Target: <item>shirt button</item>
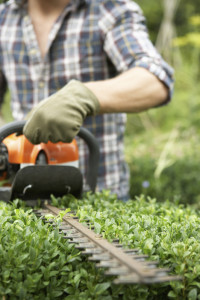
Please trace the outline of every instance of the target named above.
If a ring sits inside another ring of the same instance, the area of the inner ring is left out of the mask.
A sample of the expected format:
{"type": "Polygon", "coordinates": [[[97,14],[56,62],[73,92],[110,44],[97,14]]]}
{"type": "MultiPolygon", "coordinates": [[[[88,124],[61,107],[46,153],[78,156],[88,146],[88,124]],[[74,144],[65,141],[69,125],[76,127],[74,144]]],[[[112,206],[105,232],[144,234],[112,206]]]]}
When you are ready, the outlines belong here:
{"type": "Polygon", "coordinates": [[[42,81],[39,82],[39,87],[42,88],[44,87],[44,82],[42,81]]]}
{"type": "Polygon", "coordinates": [[[29,18],[28,16],[25,16],[24,19],[25,22],[27,22],[29,18]]]}
{"type": "Polygon", "coordinates": [[[37,52],[38,51],[34,48],[32,48],[29,52],[30,55],[35,55],[37,52]]]}

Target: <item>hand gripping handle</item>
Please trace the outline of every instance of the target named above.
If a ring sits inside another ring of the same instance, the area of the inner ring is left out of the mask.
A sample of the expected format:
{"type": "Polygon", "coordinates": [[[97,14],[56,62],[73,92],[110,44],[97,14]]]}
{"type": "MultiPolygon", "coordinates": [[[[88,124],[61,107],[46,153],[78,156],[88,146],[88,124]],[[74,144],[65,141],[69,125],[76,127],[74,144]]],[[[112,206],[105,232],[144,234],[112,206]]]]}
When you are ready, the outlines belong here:
{"type": "MultiPolygon", "coordinates": [[[[92,192],[95,192],[95,190],[97,182],[98,171],[99,159],[99,148],[98,143],[94,136],[88,130],[84,128],[80,128],[80,132],[76,135],[78,136],[85,141],[88,147],[89,151],[89,156],[87,176],[87,183],[89,186],[92,192]]],[[[23,134],[23,128],[26,122],[26,121],[22,120],[24,121],[16,121],[9,123],[5,125],[0,128],[0,143],[2,143],[3,139],[10,135],[14,133],[23,134]]]]}

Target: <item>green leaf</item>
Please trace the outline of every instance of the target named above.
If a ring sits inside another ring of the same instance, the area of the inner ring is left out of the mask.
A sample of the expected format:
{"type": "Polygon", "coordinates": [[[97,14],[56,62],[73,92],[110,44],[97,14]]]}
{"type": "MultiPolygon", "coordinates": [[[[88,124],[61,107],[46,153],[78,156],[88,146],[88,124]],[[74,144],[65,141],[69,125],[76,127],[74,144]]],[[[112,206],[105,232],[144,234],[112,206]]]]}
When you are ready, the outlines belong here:
{"type": "Polygon", "coordinates": [[[191,286],[197,286],[200,290],[200,282],[194,281],[192,281],[191,286]]]}
{"type": "Polygon", "coordinates": [[[66,288],[65,287],[64,292],[70,295],[74,295],[75,291],[75,288],[74,288],[70,286],[66,288]]]}
{"type": "Polygon", "coordinates": [[[70,271],[70,267],[66,265],[62,267],[61,271],[67,271],[65,272],[70,271]]]}
{"type": "Polygon", "coordinates": [[[177,298],[177,294],[173,291],[171,291],[168,293],[168,297],[171,298],[177,298]]]}
{"type": "Polygon", "coordinates": [[[25,254],[20,255],[20,261],[22,262],[28,258],[29,257],[29,253],[25,253],[25,254]]]}
{"type": "Polygon", "coordinates": [[[60,273],[59,272],[58,270],[52,270],[54,271],[50,271],[49,275],[50,277],[55,276],[60,273]]]}
{"type": "Polygon", "coordinates": [[[190,291],[188,294],[188,299],[191,300],[196,300],[197,298],[197,290],[198,289],[194,288],[191,290],[190,291]]]}
{"type": "Polygon", "coordinates": [[[101,231],[101,226],[98,222],[94,222],[95,231],[98,235],[101,231]]]}
{"type": "Polygon", "coordinates": [[[36,249],[32,247],[30,247],[29,252],[30,256],[32,260],[35,260],[36,256],[36,249]]]}
{"type": "Polygon", "coordinates": [[[61,291],[52,291],[51,293],[51,297],[55,297],[56,298],[62,295],[64,293],[61,291]]]}
{"type": "Polygon", "coordinates": [[[96,294],[97,295],[101,295],[102,294],[110,287],[111,283],[110,282],[106,282],[106,283],[97,284],[95,287],[95,290],[94,290],[96,294]]]}

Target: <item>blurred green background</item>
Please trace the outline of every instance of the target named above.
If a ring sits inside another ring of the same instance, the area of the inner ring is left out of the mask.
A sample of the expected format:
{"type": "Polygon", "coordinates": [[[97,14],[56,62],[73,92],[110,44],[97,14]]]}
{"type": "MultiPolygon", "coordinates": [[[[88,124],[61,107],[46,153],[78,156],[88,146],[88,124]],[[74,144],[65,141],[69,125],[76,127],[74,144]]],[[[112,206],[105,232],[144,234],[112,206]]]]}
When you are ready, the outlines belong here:
{"type": "MultiPolygon", "coordinates": [[[[151,39],[167,61],[175,68],[175,88],[173,99],[169,105],[143,113],[128,115],[128,121],[125,140],[126,148],[126,158],[130,167],[131,175],[130,188],[131,186],[131,198],[141,194],[149,195],[156,198],[160,201],[168,199],[172,201],[176,201],[198,205],[200,198],[200,157],[199,153],[200,141],[199,135],[200,131],[200,89],[199,85],[200,77],[200,9],[199,0],[159,0],[155,1],[141,0],[137,2],[141,7],[146,17],[151,39]]],[[[12,119],[10,111],[9,96],[8,92],[2,111],[4,120],[8,122],[12,119]]]]}
{"type": "Polygon", "coordinates": [[[136,2],[142,7],[146,17],[151,38],[164,57],[175,68],[175,88],[173,98],[169,105],[140,114],[128,116],[128,122],[126,134],[126,157],[130,167],[131,173],[131,197],[141,194],[149,195],[156,198],[160,201],[168,199],[172,201],[178,201],[182,203],[198,204],[200,199],[200,157],[199,153],[200,141],[199,135],[200,131],[200,30],[200,10],[199,1],[193,0],[189,2],[184,0],[152,1],[141,0],[136,2]]]}

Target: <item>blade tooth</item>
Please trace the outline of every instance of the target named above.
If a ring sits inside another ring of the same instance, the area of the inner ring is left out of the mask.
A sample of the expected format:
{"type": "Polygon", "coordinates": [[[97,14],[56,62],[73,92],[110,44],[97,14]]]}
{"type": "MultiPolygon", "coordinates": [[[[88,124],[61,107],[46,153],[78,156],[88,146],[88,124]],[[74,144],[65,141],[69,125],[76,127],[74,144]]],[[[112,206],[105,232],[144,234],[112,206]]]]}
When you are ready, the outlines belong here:
{"type": "Polygon", "coordinates": [[[122,275],[126,275],[129,271],[130,270],[126,267],[124,266],[120,266],[118,267],[111,267],[107,272],[106,270],[105,275],[113,276],[114,275],[119,275],[117,276],[122,275]]]}
{"type": "Polygon", "coordinates": [[[43,218],[46,220],[44,221],[45,223],[54,224],[55,222],[55,220],[53,219],[49,219],[43,218]]]}
{"type": "Polygon", "coordinates": [[[159,263],[158,261],[145,261],[143,264],[144,266],[150,269],[153,269],[157,268],[157,267],[159,263]]]}
{"type": "Polygon", "coordinates": [[[119,239],[115,238],[117,239],[114,239],[113,238],[112,243],[119,243],[119,239]]]}
{"type": "Polygon", "coordinates": [[[118,248],[122,248],[124,246],[122,244],[116,243],[112,243],[112,245],[118,248]]]}
{"type": "Polygon", "coordinates": [[[102,260],[97,264],[95,265],[99,268],[111,268],[118,267],[121,265],[116,261],[118,260],[113,259],[112,260],[108,260],[104,261],[102,260]]]}
{"type": "Polygon", "coordinates": [[[74,233],[68,233],[67,236],[73,238],[80,238],[84,236],[80,233],[76,233],[74,230],[74,233]]]}
{"type": "Polygon", "coordinates": [[[62,230],[61,232],[67,235],[77,233],[79,232],[75,229],[71,227],[72,228],[70,228],[66,230],[62,230]]]}
{"type": "Polygon", "coordinates": [[[120,276],[113,281],[114,284],[125,284],[136,283],[140,283],[141,281],[139,280],[141,280],[139,276],[135,273],[131,273],[131,274],[120,276]]]}
{"type": "Polygon", "coordinates": [[[50,212],[47,210],[44,209],[40,210],[33,210],[34,213],[39,213],[43,215],[47,214],[50,212]]]}
{"type": "Polygon", "coordinates": [[[87,248],[89,249],[86,248],[83,252],[82,250],[82,254],[85,255],[97,254],[101,254],[104,252],[99,248],[87,248]]]}
{"type": "Polygon", "coordinates": [[[72,242],[77,244],[82,243],[89,243],[89,242],[88,238],[84,237],[80,237],[82,238],[73,238],[73,241],[72,242]]]}
{"type": "Polygon", "coordinates": [[[149,278],[150,277],[142,279],[142,282],[147,284],[160,283],[174,281],[179,281],[183,279],[181,276],[171,275],[167,275],[165,276],[161,276],[149,278]]]}
{"type": "Polygon", "coordinates": [[[72,238],[71,240],[69,239],[68,243],[71,244],[76,244],[73,240],[72,238]]]}
{"type": "Polygon", "coordinates": [[[81,221],[85,222],[86,223],[90,223],[90,220],[88,219],[82,219],[81,221]]]}
{"type": "Polygon", "coordinates": [[[173,281],[177,281],[182,280],[182,277],[180,276],[173,275],[163,276],[145,277],[140,277],[135,273],[131,273],[126,275],[120,276],[116,279],[114,280],[114,284],[127,284],[138,283],[142,283],[149,284],[166,282],[173,281]]]}
{"type": "Polygon", "coordinates": [[[134,260],[138,261],[139,262],[146,262],[146,258],[148,258],[148,254],[147,256],[143,255],[139,256],[141,255],[131,255],[130,257],[134,260]]]}
{"type": "Polygon", "coordinates": [[[80,249],[91,248],[95,248],[96,246],[92,243],[87,243],[89,242],[85,243],[79,243],[79,244],[75,246],[75,248],[80,249]]]}
{"type": "Polygon", "coordinates": [[[106,253],[103,253],[99,255],[98,254],[92,255],[92,256],[88,258],[88,260],[93,261],[99,261],[104,260],[102,261],[110,260],[111,259],[110,255],[106,253]]]}
{"type": "Polygon", "coordinates": [[[59,226],[59,230],[62,230],[64,233],[65,229],[67,231],[73,228],[72,226],[68,225],[61,225],[63,226],[59,226]]]}
{"type": "Polygon", "coordinates": [[[64,233],[68,236],[76,234],[78,234],[82,236],[81,233],[76,229],[75,228],[65,231],[62,232],[64,233]]]}
{"type": "Polygon", "coordinates": [[[89,243],[89,240],[87,238],[81,237],[79,238],[73,238],[70,242],[69,240],[69,244],[74,244],[85,243],[89,243]]]}
{"type": "Polygon", "coordinates": [[[159,263],[159,261],[149,261],[151,260],[147,261],[149,260],[145,261],[146,262],[143,264],[149,265],[153,265],[151,264],[155,265],[158,265],[159,263]]]}
{"type": "Polygon", "coordinates": [[[144,254],[129,254],[131,257],[132,258],[135,260],[140,260],[141,261],[145,260],[146,261],[145,259],[149,258],[149,256],[144,254]]]}
{"type": "Polygon", "coordinates": [[[167,276],[168,274],[171,270],[172,269],[166,268],[161,268],[159,269],[159,268],[155,270],[155,271],[158,277],[159,276],[167,276]]]}
{"type": "Polygon", "coordinates": [[[87,226],[89,229],[94,230],[95,227],[93,225],[91,226],[87,226]]]}
{"type": "Polygon", "coordinates": [[[126,247],[123,251],[128,254],[129,253],[138,253],[139,251],[139,249],[128,249],[130,248],[126,249],[126,247]]]}
{"type": "Polygon", "coordinates": [[[37,215],[38,217],[40,215],[41,217],[42,213],[43,212],[38,211],[34,211],[33,209],[33,213],[37,215]]]}
{"type": "Polygon", "coordinates": [[[75,233],[73,234],[64,235],[63,238],[66,239],[80,238],[82,237],[82,234],[78,233],[77,234],[75,233]]]}
{"type": "MultiPolygon", "coordinates": [[[[72,239],[71,235],[70,237],[66,235],[62,237],[65,239],[69,240],[73,240],[72,239]]],[[[70,242],[71,241],[69,241],[69,242],[70,242]]],[[[73,243],[73,242],[72,241],[72,243],[73,243]]]]}
{"type": "Polygon", "coordinates": [[[36,217],[41,219],[42,215],[42,214],[37,213],[39,214],[35,213],[36,217]]]}
{"type": "Polygon", "coordinates": [[[49,210],[47,209],[42,209],[42,213],[49,214],[49,210]]]}

